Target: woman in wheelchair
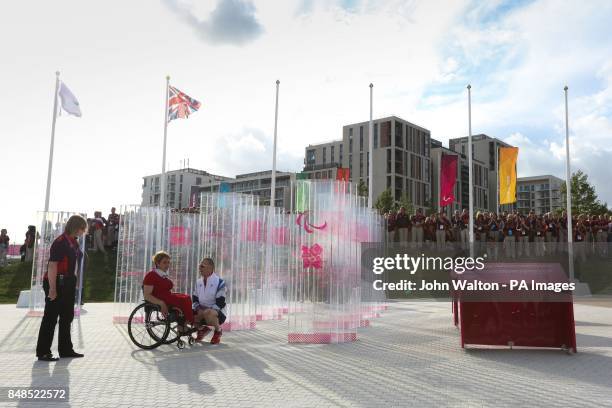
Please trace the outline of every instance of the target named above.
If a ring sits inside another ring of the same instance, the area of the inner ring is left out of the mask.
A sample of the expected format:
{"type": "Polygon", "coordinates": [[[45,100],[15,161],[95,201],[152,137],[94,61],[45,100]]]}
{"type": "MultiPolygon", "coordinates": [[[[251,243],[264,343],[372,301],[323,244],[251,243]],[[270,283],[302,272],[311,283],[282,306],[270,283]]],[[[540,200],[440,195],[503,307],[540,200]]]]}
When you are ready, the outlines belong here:
{"type": "Polygon", "coordinates": [[[148,302],[159,306],[163,315],[168,317],[169,308],[178,308],[182,314],[183,319],[179,319],[178,329],[180,334],[187,334],[194,331],[186,331],[185,323],[195,326],[193,309],[190,297],[186,294],[170,292],[173,287],[173,283],[169,278],[167,273],[170,265],[170,255],[162,250],[154,254],[153,261],[155,268],[146,274],[144,278],[143,285],[144,299],[148,302]]]}
{"type": "Polygon", "coordinates": [[[201,277],[197,279],[193,295],[193,307],[196,319],[207,325],[198,330],[196,341],[200,341],[211,331],[207,326],[214,326],[214,333],[210,342],[212,344],[219,344],[222,335],[220,325],[225,322],[226,316],[224,312],[226,295],[226,286],[225,281],[218,276],[214,271],[214,261],[210,258],[205,258],[200,262],[199,269],[201,277]]]}

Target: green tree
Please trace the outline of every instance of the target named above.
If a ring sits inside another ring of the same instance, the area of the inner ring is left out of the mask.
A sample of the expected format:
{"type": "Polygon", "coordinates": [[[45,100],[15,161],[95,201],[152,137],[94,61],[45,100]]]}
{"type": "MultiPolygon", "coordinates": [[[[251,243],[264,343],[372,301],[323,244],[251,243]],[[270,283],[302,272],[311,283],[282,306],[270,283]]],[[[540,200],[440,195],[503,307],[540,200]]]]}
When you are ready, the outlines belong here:
{"type": "Polygon", "coordinates": [[[386,189],[388,190],[383,191],[380,195],[376,200],[374,206],[379,212],[381,214],[388,212],[392,209],[394,202],[392,194],[391,189],[386,189]]]}
{"type": "MultiPolygon", "coordinates": [[[[572,214],[576,215],[581,214],[587,214],[596,215],[605,214],[609,211],[606,203],[601,203],[598,199],[594,186],[589,183],[588,176],[581,169],[572,174],[571,181],[570,180],[571,188],[572,214]]],[[[567,189],[565,182],[561,186],[561,198],[563,201],[565,207],[567,189]]]]}
{"type": "Polygon", "coordinates": [[[366,197],[368,196],[368,187],[363,180],[362,178],[359,182],[357,187],[358,193],[359,196],[366,197]]]}
{"type": "Polygon", "coordinates": [[[406,194],[407,193],[403,193],[399,201],[395,201],[392,209],[396,211],[400,209],[398,208],[404,207],[406,211],[407,214],[413,214],[415,210],[413,205],[406,194]]]}

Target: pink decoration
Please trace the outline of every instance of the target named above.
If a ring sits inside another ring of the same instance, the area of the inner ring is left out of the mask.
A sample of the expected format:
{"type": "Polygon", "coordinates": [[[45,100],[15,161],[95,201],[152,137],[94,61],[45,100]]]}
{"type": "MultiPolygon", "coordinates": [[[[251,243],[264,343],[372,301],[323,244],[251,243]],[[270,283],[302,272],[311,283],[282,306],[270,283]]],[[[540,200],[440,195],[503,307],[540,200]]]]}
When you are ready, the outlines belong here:
{"type": "Polygon", "coordinates": [[[170,245],[191,245],[191,229],[183,227],[170,227],[169,231],[170,241],[170,245]]]}
{"type": "Polygon", "coordinates": [[[309,248],[306,244],[301,247],[302,251],[303,267],[307,268],[322,269],[322,259],[321,254],[322,256],[323,248],[318,244],[314,244],[309,248]]]}
{"type": "Polygon", "coordinates": [[[287,227],[276,227],[273,231],[273,240],[274,244],[279,245],[287,245],[289,242],[289,232],[287,227]]]}
{"type": "Polygon", "coordinates": [[[261,221],[250,221],[242,225],[242,239],[251,242],[257,242],[262,240],[263,234],[263,229],[261,221]]]}

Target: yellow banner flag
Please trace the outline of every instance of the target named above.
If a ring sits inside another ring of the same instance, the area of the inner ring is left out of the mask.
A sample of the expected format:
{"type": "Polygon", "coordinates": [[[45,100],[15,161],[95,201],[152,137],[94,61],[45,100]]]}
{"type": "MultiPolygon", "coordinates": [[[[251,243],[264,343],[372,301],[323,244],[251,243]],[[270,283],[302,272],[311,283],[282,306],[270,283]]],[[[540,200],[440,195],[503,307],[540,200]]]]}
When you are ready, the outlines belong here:
{"type": "Polygon", "coordinates": [[[516,165],[518,154],[518,147],[501,147],[499,150],[499,203],[500,205],[513,203],[516,202],[516,180],[517,178],[516,165]]]}

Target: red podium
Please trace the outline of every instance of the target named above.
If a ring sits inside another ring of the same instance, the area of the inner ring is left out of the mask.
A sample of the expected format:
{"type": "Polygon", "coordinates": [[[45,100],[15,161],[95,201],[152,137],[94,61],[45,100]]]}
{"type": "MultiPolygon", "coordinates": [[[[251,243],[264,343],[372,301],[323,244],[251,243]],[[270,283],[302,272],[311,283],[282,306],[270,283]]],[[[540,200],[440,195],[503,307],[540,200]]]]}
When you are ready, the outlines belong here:
{"type": "Polygon", "coordinates": [[[558,293],[547,291],[528,291],[510,290],[510,280],[526,281],[530,286],[532,282],[557,283],[567,282],[567,278],[559,264],[549,263],[500,263],[487,265],[485,270],[468,272],[462,275],[456,275],[452,278],[469,282],[499,283],[501,290],[493,292],[460,290],[454,292],[453,303],[454,325],[459,325],[461,336],[461,346],[474,345],[540,347],[559,348],[576,352],[575,325],[573,311],[573,302],[571,292],[558,293]]]}

